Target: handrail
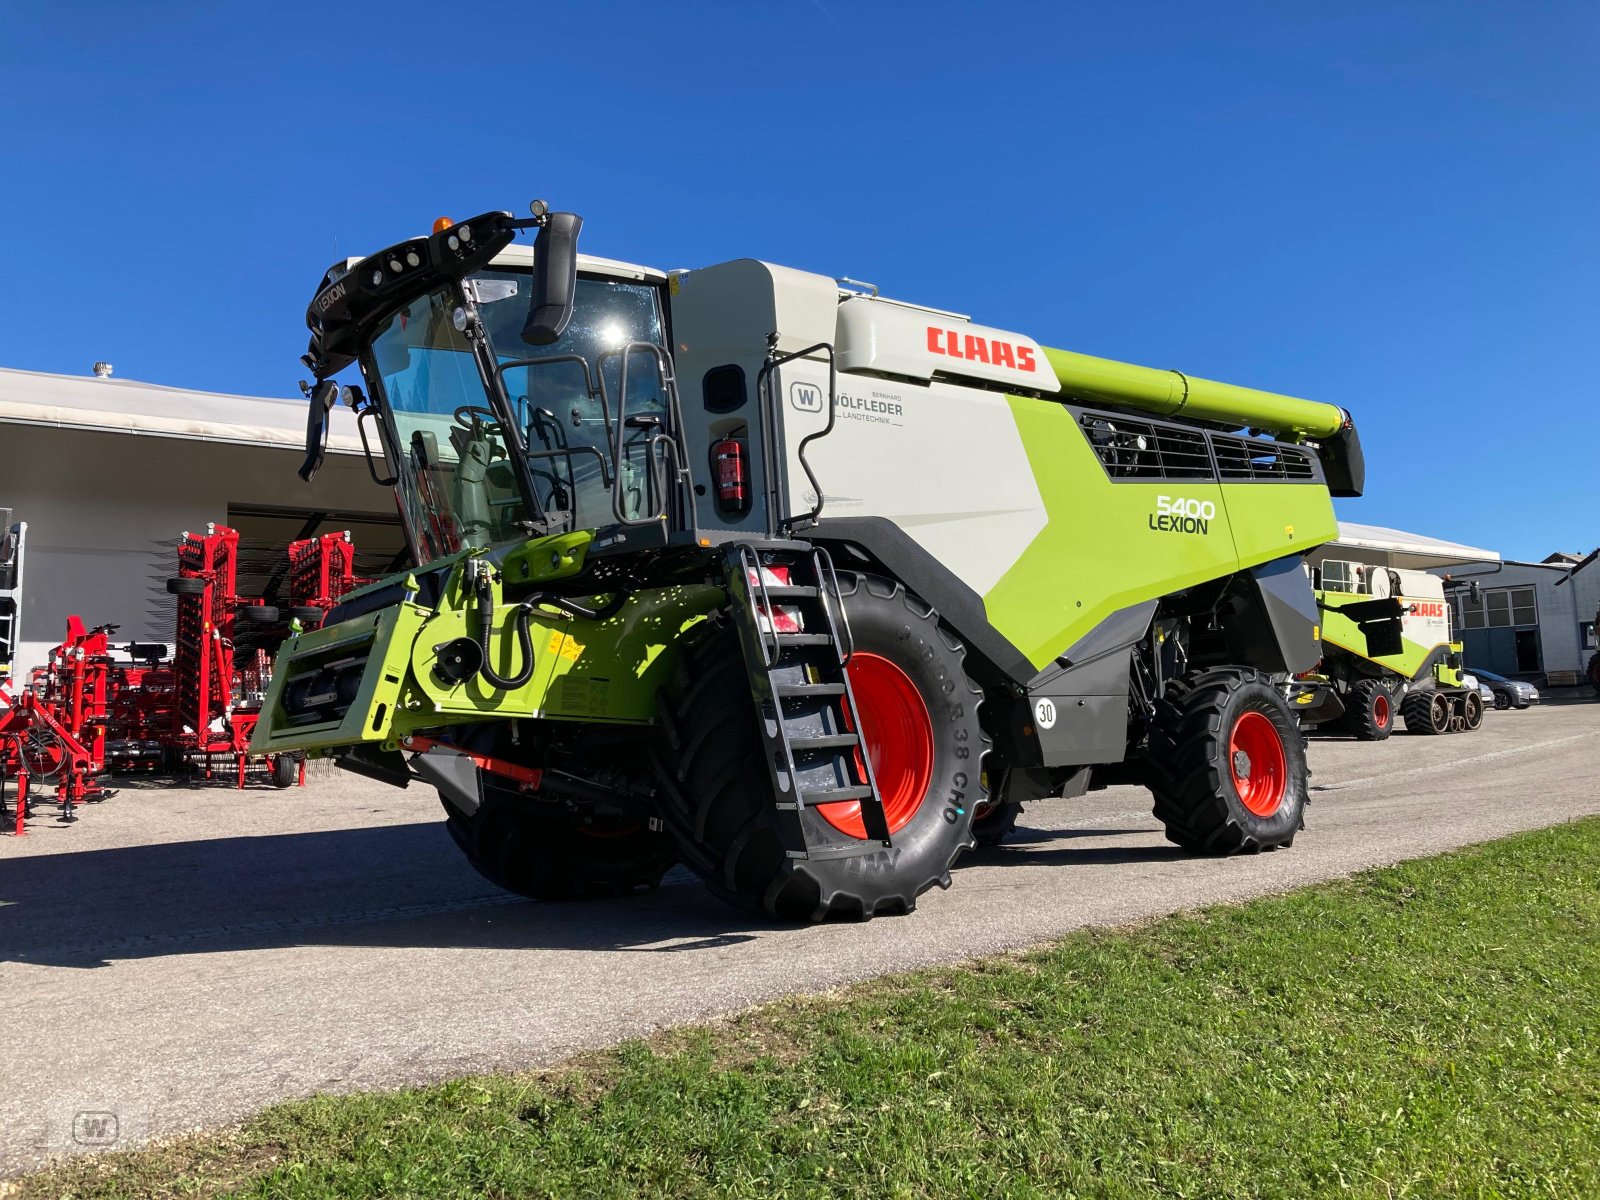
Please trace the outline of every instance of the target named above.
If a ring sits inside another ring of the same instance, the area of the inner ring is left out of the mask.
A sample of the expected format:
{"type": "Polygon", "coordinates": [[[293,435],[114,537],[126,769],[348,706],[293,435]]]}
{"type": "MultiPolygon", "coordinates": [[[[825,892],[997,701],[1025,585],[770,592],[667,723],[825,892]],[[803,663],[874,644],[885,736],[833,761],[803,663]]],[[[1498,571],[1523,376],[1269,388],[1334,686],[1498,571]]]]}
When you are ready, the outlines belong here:
{"type": "MultiPolygon", "coordinates": [[[[805,454],[810,443],[832,433],[836,423],[837,368],[834,346],[825,342],[782,355],[775,355],[770,347],[768,358],[758,374],[757,390],[765,399],[767,411],[763,413],[763,467],[767,477],[765,481],[769,497],[767,527],[769,536],[785,535],[797,524],[816,522],[824,506],[824,496],[820,483],[805,454]],[[779,494],[776,444],[778,417],[782,410],[781,397],[769,383],[779,367],[797,359],[825,353],[828,364],[828,418],[824,427],[803,437],[796,447],[797,458],[817,500],[807,513],[787,516],[774,521],[774,512],[779,494]]],[[[768,345],[775,348],[777,338],[774,334],[768,345]]]]}

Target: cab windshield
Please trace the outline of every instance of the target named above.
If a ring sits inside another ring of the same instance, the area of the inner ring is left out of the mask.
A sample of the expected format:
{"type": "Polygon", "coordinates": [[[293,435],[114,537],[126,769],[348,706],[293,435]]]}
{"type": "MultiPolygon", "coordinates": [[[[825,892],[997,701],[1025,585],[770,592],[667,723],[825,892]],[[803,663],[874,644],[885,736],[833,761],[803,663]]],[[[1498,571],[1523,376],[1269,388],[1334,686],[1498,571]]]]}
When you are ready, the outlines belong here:
{"type": "Polygon", "coordinates": [[[574,315],[562,339],[553,346],[531,347],[520,338],[530,299],[531,273],[494,269],[467,280],[500,372],[517,431],[510,438],[483,382],[471,344],[452,318],[460,303],[452,288],[437,290],[402,307],[385,323],[371,343],[369,361],[387,400],[400,460],[396,467],[401,510],[421,563],[456,552],[528,537],[535,513],[525,497],[513,457],[519,444],[525,450],[541,516],[553,530],[593,528],[661,511],[659,472],[652,470],[651,435],[666,430],[668,408],[654,354],[624,351],[631,342],[662,345],[662,322],[656,290],[647,284],[580,278],[574,315]],[[626,357],[625,422],[617,426],[626,357]],[[615,461],[618,432],[622,440],[621,462],[615,461]]]}
{"type": "Polygon", "coordinates": [[[371,343],[370,362],[381,382],[396,436],[398,493],[403,518],[412,537],[419,562],[428,562],[465,548],[479,548],[528,534],[531,516],[511,459],[512,447],[489,400],[470,344],[451,319],[458,303],[449,290],[439,289],[407,304],[390,317],[371,343]]]}
{"type": "Polygon", "coordinates": [[[579,278],[573,317],[561,340],[551,346],[533,347],[522,341],[521,332],[529,308],[531,273],[496,269],[478,274],[469,282],[501,371],[522,443],[526,449],[539,503],[554,522],[567,529],[598,528],[621,518],[635,519],[660,510],[659,479],[651,467],[650,436],[666,430],[668,406],[654,354],[625,350],[633,342],[663,346],[662,321],[656,289],[648,284],[606,279],[579,278]],[[621,462],[616,462],[619,408],[624,416],[621,462]],[[621,476],[614,506],[611,480],[621,476]],[[623,394],[623,359],[627,361],[626,398],[623,394]]]}

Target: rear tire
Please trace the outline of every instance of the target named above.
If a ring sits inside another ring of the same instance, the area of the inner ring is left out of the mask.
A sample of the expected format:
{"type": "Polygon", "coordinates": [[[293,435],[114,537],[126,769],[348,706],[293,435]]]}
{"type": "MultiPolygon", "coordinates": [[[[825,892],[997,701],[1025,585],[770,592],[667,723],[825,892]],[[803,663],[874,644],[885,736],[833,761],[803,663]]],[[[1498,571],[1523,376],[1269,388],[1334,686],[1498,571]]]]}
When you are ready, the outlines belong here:
{"type": "Polygon", "coordinates": [[[499,888],[534,899],[559,901],[614,897],[642,888],[654,889],[676,859],[671,839],[639,822],[615,822],[603,829],[583,824],[583,818],[554,803],[507,798],[490,793],[472,816],[463,815],[441,796],[450,834],[476,871],[499,888]]]}
{"type": "MultiPolygon", "coordinates": [[[[857,653],[885,660],[905,675],[927,708],[932,762],[915,764],[872,761],[882,790],[891,779],[927,774],[927,785],[887,849],[846,858],[799,860],[787,856],[737,631],[717,616],[706,622],[701,636],[687,648],[676,681],[661,701],[668,715],[655,758],[663,785],[662,811],[686,862],[718,895],[790,922],[911,912],[919,894],[936,885],[948,886],[952,863],[972,845],[972,812],[984,798],[980,777],[986,741],[977,719],[982,693],[964,672],[964,647],[940,625],[936,613],[895,583],[881,578],[840,574],[841,599],[857,653]]],[[[873,712],[862,705],[861,717],[869,750],[878,745],[873,712]]],[[[831,822],[837,830],[850,822],[843,811],[831,822]]]]}
{"type": "Polygon", "coordinates": [[[1600,694],[1600,653],[1595,653],[1588,662],[1586,674],[1589,682],[1597,694],[1600,694]]]}
{"type": "Polygon", "coordinates": [[[997,801],[982,801],[974,807],[974,816],[971,830],[974,843],[980,847],[991,847],[1000,844],[1013,832],[1022,810],[1022,804],[1018,801],[997,801]]]}
{"type": "Polygon", "coordinates": [[[1409,694],[1403,703],[1401,713],[1409,734],[1441,735],[1451,731],[1451,703],[1444,693],[1431,689],[1409,694]]]}
{"type": "Polygon", "coordinates": [[[1308,785],[1304,738],[1292,709],[1266,676],[1250,669],[1222,668],[1197,673],[1177,682],[1158,705],[1146,752],[1147,778],[1154,800],[1154,814],[1165,824],[1167,839],[1192,852],[1212,854],[1250,853],[1290,846],[1302,825],[1308,785]]]}
{"type": "Polygon", "coordinates": [[[1373,679],[1360,679],[1350,689],[1345,721],[1345,727],[1360,741],[1379,741],[1387,739],[1393,731],[1395,715],[1392,694],[1380,681],[1373,679]]]}

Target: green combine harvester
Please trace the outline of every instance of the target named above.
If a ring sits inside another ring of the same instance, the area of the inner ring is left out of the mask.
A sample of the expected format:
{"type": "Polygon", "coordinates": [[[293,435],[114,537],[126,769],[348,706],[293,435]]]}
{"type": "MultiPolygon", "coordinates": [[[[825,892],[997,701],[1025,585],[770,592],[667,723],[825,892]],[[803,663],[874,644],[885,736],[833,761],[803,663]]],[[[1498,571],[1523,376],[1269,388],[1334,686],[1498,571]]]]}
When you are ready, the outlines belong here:
{"type": "Polygon", "coordinates": [[[1365,467],[1351,417],[1337,407],[1057,350],[955,313],[887,299],[870,288],[748,259],[672,274],[577,254],[580,218],[535,204],[532,218],[490,212],[331,268],[310,304],[308,479],[321,461],[328,409],[341,398],[358,412],[375,480],[394,488],[417,568],[350,595],[321,628],[294,638],[282,650],[251,752],[304,751],[382,780],[437,788],[455,841],[486,878],[530,897],[581,897],[652,886],[679,861],[721,895],[793,921],[905,912],[975,844],[999,841],[1027,801],[1083,795],[1093,781],[1142,780],[1173,842],[1208,855],[1287,848],[1303,825],[1308,779],[1298,712],[1337,703],[1326,687],[1294,680],[1319,662],[1320,616],[1302,556],[1337,535],[1330,495],[1360,495],[1365,467]]]}
{"type": "Polygon", "coordinates": [[[1476,731],[1483,723],[1485,707],[1475,684],[1463,673],[1463,647],[1455,631],[1449,590],[1463,588],[1476,600],[1480,594],[1476,580],[1453,580],[1426,571],[1499,559],[1494,552],[1416,538],[1395,531],[1355,526],[1342,530],[1338,541],[1316,549],[1308,557],[1322,619],[1323,658],[1315,670],[1300,677],[1329,689],[1342,708],[1305,713],[1303,724],[1319,724],[1328,717],[1359,740],[1385,740],[1402,719],[1409,732],[1427,734],[1476,731]]]}

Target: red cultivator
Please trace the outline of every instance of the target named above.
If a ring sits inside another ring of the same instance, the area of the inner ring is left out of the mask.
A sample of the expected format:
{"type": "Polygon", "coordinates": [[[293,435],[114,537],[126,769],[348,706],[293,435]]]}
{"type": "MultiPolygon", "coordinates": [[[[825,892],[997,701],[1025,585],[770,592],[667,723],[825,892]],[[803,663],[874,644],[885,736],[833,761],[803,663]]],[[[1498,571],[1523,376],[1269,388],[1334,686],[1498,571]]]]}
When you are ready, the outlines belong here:
{"type": "Polygon", "coordinates": [[[0,798],[7,778],[16,780],[15,832],[21,835],[33,788],[54,785],[63,820],[75,820],[74,809],[86,801],[102,799],[107,794],[97,780],[103,768],[109,686],[108,626],[86,631],[79,617],[71,617],[65,642],[52,650],[49,665],[36,671],[33,683],[14,697],[0,689],[0,798]]]}
{"type": "Polygon", "coordinates": [[[203,534],[184,533],[177,550],[178,574],[167,581],[166,591],[176,598],[173,647],[140,642],[112,648],[113,624],[87,630],[79,617],[69,617],[66,639],[15,697],[0,687],[0,813],[7,779],[16,780],[15,831],[19,835],[39,788],[53,785],[62,820],[73,821],[75,807],[110,795],[98,780],[107,771],[201,771],[211,779],[215,757],[231,757],[237,787],[243,788],[250,763],[263,763],[275,787],[304,783],[304,760],[284,754],[252,760],[247,751],[279,644],[296,628],[315,628],[344,594],[367,581],[354,575],[354,549],[346,532],[297,541],[289,546],[289,606],[283,609],[237,595],[239,536],[234,529],[213,525],[203,534]]]}

